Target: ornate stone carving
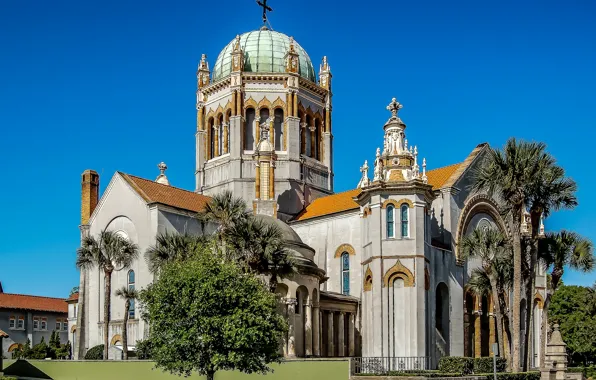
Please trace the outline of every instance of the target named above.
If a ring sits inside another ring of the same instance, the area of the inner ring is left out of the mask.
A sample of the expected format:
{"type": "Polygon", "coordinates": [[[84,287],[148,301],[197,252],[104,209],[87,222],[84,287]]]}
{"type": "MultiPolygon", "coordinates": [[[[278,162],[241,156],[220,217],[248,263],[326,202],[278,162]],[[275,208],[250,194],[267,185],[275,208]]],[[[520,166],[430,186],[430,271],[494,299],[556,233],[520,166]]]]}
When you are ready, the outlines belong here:
{"type": "Polygon", "coordinates": [[[396,263],[392,268],[388,269],[383,278],[383,287],[386,287],[392,285],[392,283],[389,283],[393,281],[397,278],[401,278],[404,282],[405,287],[414,287],[414,276],[410,270],[401,264],[401,263],[398,259],[396,263]]]}
{"type": "Polygon", "coordinates": [[[380,181],[383,177],[383,164],[381,159],[380,148],[377,148],[376,156],[374,166],[374,176],[373,181],[380,181]]]}
{"type": "Polygon", "coordinates": [[[368,177],[368,171],[369,167],[367,163],[367,160],[365,160],[364,165],[360,168],[360,172],[362,173],[360,181],[357,187],[362,188],[369,186],[370,182],[369,178],[368,177]]]}
{"type": "Polygon", "coordinates": [[[355,250],[352,245],[348,244],[342,244],[336,249],[335,253],[334,258],[340,258],[343,252],[344,253],[345,252],[349,254],[347,255],[355,255],[355,250]]]}

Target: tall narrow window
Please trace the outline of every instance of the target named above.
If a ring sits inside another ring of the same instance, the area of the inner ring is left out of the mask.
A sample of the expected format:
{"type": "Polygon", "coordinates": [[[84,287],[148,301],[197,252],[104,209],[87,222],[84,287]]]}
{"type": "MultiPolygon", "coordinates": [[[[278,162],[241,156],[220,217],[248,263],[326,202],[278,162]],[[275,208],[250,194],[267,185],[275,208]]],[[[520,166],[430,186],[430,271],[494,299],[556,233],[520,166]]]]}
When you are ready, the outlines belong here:
{"type": "MultiPolygon", "coordinates": [[[[128,273],[128,289],[130,290],[134,290],[135,288],[135,272],[131,269],[128,273]]],[[[131,298],[130,302],[130,306],[128,311],[130,320],[135,318],[135,300],[131,298]]]]}
{"type": "Polygon", "coordinates": [[[274,132],[275,146],[275,150],[279,151],[283,150],[283,123],[284,117],[283,110],[279,108],[274,110],[274,132]]]}
{"type": "Polygon", "coordinates": [[[246,111],[246,119],[244,129],[244,150],[254,150],[254,131],[253,126],[255,119],[255,112],[254,108],[247,108],[246,111]]]}
{"type": "Polygon", "coordinates": [[[218,152],[220,156],[224,154],[224,119],[223,115],[220,115],[219,120],[218,141],[218,152]]]}
{"type": "Polygon", "coordinates": [[[392,205],[388,205],[386,209],[387,217],[387,238],[393,238],[394,236],[394,208],[392,205]]]}
{"type": "Polygon", "coordinates": [[[342,294],[347,295],[349,295],[350,291],[350,281],[349,272],[350,266],[349,259],[349,255],[347,252],[343,252],[341,256],[342,270],[342,294]]]}
{"type": "Polygon", "coordinates": [[[14,316],[11,316],[9,319],[9,327],[10,329],[14,329],[16,326],[16,320],[14,316]]]}
{"type": "Polygon", "coordinates": [[[209,143],[209,157],[210,159],[214,158],[215,150],[215,133],[214,122],[213,118],[210,118],[208,123],[209,143]]]}
{"type": "Polygon", "coordinates": [[[408,237],[408,214],[409,206],[406,204],[402,204],[401,209],[401,233],[402,237],[408,237]]]}
{"type": "Polygon", "coordinates": [[[308,157],[312,157],[312,142],[311,144],[312,137],[311,133],[310,128],[312,124],[312,120],[310,116],[308,115],[307,114],[305,121],[306,119],[305,140],[305,153],[308,157]]]}
{"type": "Polygon", "coordinates": [[[38,330],[39,328],[39,317],[33,317],[33,328],[34,330],[38,330]]]}
{"type": "Polygon", "coordinates": [[[18,319],[17,329],[24,329],[24,316],[19,316],[18,319]]]}
{"type": "Polygon", "coordinates": [[[320,160],[320,121],[319,119],[315,119],[315,124],[314,141],[315,141],[314,145],[314,149],[315,149],[312,156],[318,160],[320,160]]]}
{"type": "Polygon", "coordinates": [[[41,317],[41,330],[47,330],[47,318],[43,317],[42,319],[41,317]]]}

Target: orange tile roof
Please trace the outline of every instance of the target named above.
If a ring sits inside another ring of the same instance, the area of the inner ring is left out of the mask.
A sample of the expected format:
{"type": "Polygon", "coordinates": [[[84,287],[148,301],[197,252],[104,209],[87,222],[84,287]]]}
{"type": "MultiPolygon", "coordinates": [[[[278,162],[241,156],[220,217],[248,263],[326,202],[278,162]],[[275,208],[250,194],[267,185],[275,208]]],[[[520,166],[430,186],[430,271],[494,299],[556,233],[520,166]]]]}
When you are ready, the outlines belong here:
{"type": "Polygon", "coordinates": [[[78,293],[74,293],[65,301],[68,303],[75,301],[78,301],[79,297],[79,293],[77,292],[78,293]]]}
{"type": "Polygon", "coordinates": [[[68,305],[65,298],[56,298],[6,293],[0,293],[0,309],[11,309],[28,310],[52,312],[64,313],[68,313],[68,305]]]}
{"type": "Polygon", "coordinates": [[[316,199],[312,202],[297,216],[295,220],[300,220],[300,221],[325,215],[351,210],[358,209],[359,205],[352,199],[360,193],[360,188],[343,192],[330,195],[319,198],[316,199]]]}
{"type": "Polygon", "coordinates": [[[10,336],[2,330],[0,328],[0,338],[7,338],[10,336]]]}
{"type": "Polygon", "coordinates": [[[454,172],[458,169],[461,164],[458,163],[447,166],[431,170],[427,172],[428,183],[432,185],[434,190],[440,189],[448,180],[454,172]]]}
{"type": "MultiPolygon", "coordinates": [[[[360,188],[326,196],[316,199],[303,210],[294,220],[301,221],[313,218],[341,212],[358,209],[359,205],[352,199],[360,193],[360,188]]],[[[461,164],[454,164],[449,166],[431,170],[426,173],[428,178],[428,183],[432,185],[434,190],[441,188],[461,164]]]]}
{"type": "Polygon", "coordinates": [[[211,198],[194,192],[162,184],[149,180],[120,172],[119,173],[147,203],[158,203],[177,208],[197,212],[202,211],[211,198]]]}

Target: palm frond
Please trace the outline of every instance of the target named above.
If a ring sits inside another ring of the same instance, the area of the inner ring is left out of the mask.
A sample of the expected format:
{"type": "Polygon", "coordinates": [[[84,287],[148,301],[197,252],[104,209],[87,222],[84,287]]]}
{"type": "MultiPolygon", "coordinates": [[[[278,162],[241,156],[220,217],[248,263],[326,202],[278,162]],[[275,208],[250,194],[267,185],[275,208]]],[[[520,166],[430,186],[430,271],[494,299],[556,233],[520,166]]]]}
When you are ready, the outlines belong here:
{"type": "Polygon", "coordinates": [[[139,292],[135,289],[131,289],[125,286],[122,287],[116,290],[115,295],[125,300],[131,300],[138,299],[139,295],[139,292]]]}

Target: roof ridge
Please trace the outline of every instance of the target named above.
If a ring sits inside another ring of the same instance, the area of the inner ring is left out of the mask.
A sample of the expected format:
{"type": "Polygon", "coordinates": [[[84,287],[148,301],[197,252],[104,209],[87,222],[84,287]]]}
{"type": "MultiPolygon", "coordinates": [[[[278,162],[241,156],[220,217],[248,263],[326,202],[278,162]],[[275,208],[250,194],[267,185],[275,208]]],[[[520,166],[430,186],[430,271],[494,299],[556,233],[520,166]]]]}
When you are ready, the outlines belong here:
{"type": "Polygon", "coordinates": [[[131,177],[137,178],[146,181],[157,184],[158,185],[168,187],[166,188],[171,188],[179,190],[193,194],[202,196],[207,197],[206,195],[197,193],[193,191],[174,186],[162,184],[149,179],[134,175],[118,171],[118,173],[131,177]]]}
{"type": "Polygon", "coordinates": [[[3,292],[5,293],[0,293],[0,295],[4,294],[5,295],[17,296],[26,297],[45,298],[46,299],[65,300],[68,298],[53,297],[45,296],[33,295],[25,294],[13,293],[9,293],[3,292]]]}

